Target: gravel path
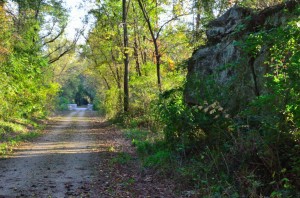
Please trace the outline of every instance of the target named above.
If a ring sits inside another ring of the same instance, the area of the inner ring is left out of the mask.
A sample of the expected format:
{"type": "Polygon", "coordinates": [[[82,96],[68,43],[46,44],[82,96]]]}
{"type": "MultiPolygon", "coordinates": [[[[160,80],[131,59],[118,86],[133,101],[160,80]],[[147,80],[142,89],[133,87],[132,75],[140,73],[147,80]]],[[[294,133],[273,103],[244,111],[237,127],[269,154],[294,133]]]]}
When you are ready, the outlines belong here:
{"type": "Polygon", "coordinates": [[[15,151],[8,159],[0,159],[0,198],[5,197],[31,197],[44,198],[83,197],[99,198],[124,197],[135,197],[139,198],[150,197],[159,197],[168,198],[179,197],[174,195],[174,185],[172,181],[148,171],[140,165],[135,149],[128,140],[125,140],[121,131],[115,127],[109,124],[99,117],[93,112],[78,108],[77,110],[61,116],[53,117],[47,125],[44,135],[34,141],[34,143],[25,143],[15,149],[15,151]]]}
{"type": "Polygon", "coordinates": [[[37,140],[36,143],[27,143],[17,148],[13,155],[9,158],[0,160],[0,197],[97,197],[96,192],[94,192],[92,186],[97,176],[97,167],[100,162],[99,155],[101,144],[98,143],[101,133],[98,133],[101,128],[94,132],[94,124],[99,118],[94,117],[92,112],[86,111],[83,109],[79,109],[61,117],[55,117],[50,123],[45,135],[37,140]]]}

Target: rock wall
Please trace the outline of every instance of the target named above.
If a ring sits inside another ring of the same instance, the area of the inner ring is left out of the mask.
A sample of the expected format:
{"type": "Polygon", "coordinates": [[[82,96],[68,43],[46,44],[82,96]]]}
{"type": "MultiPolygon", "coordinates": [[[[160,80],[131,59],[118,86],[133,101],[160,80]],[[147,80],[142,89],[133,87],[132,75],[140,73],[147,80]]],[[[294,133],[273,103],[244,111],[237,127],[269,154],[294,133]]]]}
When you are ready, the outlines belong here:
{"type": "Polygon", "coordinates": [[[206,33],[207,37],[207,44],[195,51],[189,61],[188,68],[187,81],[185,89],[185,101],[189,104],[199,104],[200,101],[207,100],[217,100],[230,109],[234,109],[239,108],[239,106],[264,92],[264,75],[269,69],[264,64],[265,60],[268,55],[268,46],[262,46],[259,53],[255,58],[248,55],[237,43],[240,43],[251,34],[263,30],[267,31],[280,26],[284,25],[291,16],[289,11],[292,11],[299,4],[299,0],[295,0],[273,7],[271,7],[257,13],[252,10],[236,6],[233,7],[220,17],[209,24],[208,29],[206,33]]]}

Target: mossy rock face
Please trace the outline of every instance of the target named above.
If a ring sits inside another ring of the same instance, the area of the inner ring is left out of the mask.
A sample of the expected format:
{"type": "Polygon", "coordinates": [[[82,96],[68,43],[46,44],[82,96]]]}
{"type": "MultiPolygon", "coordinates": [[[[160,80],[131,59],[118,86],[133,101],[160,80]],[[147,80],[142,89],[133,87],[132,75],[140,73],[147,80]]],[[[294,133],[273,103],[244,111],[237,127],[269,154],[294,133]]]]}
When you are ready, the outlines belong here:
{"type": "Polygon", "coordinates": [[[299,7],[299,2],[293,1],[289,2],[257,12],[252,10],[235,6],[230,9],[222,16],[213,21],[208,25],[207,36],[207,44],[195,51],[189,61],[188,68],[187,81],[185,89],[185,102],[192,105],[197,105],[204,101],[218,100],[225,108],[232,112],[242,108],[250,101],[254,98],[266,92],[265,87],[265,74],[271,70],[265,63],[269,57],[270,46],[267,41],[262,39],[259,43],[249,43],[249,36],[256,35],[262,32],[267,32],[286,25],[290,19],[298,17],[297,13],[293,12],[298,5],[299,7]],[[249,46],[260,45],[254,54],[244,44],[248,39],[249,46]]]}

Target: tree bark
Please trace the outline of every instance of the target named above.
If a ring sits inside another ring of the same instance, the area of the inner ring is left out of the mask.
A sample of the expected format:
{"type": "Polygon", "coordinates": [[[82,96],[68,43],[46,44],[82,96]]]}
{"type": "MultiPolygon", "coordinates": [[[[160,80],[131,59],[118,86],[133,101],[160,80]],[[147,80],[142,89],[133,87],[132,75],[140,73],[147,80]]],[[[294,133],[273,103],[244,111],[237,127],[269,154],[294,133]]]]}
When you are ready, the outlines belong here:
{"type": "MultiPolygon", "coordinates": [[[[147,62],[147,55],[145,47],[142,47],[141,50],[141,55],[143,63],[144,64],[148,63],[147,62]]],[[[146,40],[146,36],[143,36],[143,42],[144,44],[146,40]]],[[[139,39],[139,44],[141,47],[141,42],[140,37],[138,37],[139,39]]]]}
{"type": "Polygon", "coordinates": [[[155,51],[156,64],[157,76],[157,80],[158,86],[160,93],[162,90],[161,79],[160,64],[160,60],[161,56],[160,58],[159,47],[157,41],[157,39],[155,39],[153,40],[155,51]]]}
{"type": "MultiPolygon", "coordinates": [[[[140,66],[139,56],[139,52],[138,39],[137,40],[138,35],[137,30],[138,32],[138,27],[137,14],[134,18],[134,54],[136,66],[136,71],[138,75],[138,76],[142,76],[140,66]]],[[[133,12],[136,13],[136,12],[133,2],[132,4],[133,12]]]]}
{"type": "Polygon", "coordinates": [[[128,112],[129,110],[129,62],[128,45],[128,41],[127,22],[127,15],[126,4],[126,0],[122,0],[123,14],[123,25],[124,43],[124,112],[128,112]]]}
{"type": "Polygon", "coordinates": [[[135,35],[134,42],[134,55],[136,63],[136,71],[138,75],[138,76],[142,76],[140,68],[140,65],[138,53],[138,45],[136,36],[135,35]]]}

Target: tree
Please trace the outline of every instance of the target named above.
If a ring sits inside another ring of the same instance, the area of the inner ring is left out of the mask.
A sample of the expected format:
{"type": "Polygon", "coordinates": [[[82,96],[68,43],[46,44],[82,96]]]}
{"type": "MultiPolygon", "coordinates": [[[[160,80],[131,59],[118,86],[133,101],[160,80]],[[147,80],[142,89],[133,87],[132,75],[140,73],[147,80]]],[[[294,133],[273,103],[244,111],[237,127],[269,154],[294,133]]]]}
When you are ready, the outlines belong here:
{"type": "Polygon", "coordinates": [[[187,13],[182,10],[184,12],[174,12],[172,16],[172,17],[165,21],[161,24],[160,25],[158,20],[160,12],[159,14],[159,12],[158,1],[149,3],[142,0],[137,0],[139,6],[142,12],[143,16],[144,19],[147,25],[152,41],[154,48],[155,54],[156,66],[157,84],[160,91],[162,91],[161,72],[161,56],[159,40],[161,33],[166,25],[174,21],[179,19],[179,17],[184,16],[189,14],[187,13]]]}
{"type": "Polygon", "coordinates": [[[128,41],[127,22],[127,7],[126,0],[122,0],[123,18],[123,25],[124,43],[124,82],[124,111],[127,112],[129,111],[129,72],[129,60],[128,45],[128,41]]]}
{"type": "Polygon", "coordinates": [[[54,35],[55,31],[47,35],[50,37],[42,37],[41,32],[47,32],[42,30],[45,23],[46,17],[52,14],[59,20],[66,15],[60,16],[58,7],[62,9],[61,1],[29,0],[19,1],[21,0],[8,1],[5,7],[2,0],[1,3],[1,24],[6,24],[1,27],[1,48],[5,48],[6,53],[1,53],[1,60],[3,55],[3,62],[1,61],[1,66],[0,73],[3,78],[0,84],[2,92],[0,98],[5,98],[6,103],[1,105],[0,114],[2,119],[23,118],[28,118],[44,116],[48,109],[53,107],[52,103],[59,88],[58,84],[52,81],[53,73],[49,66],[48,61],[44,56],[47,46],[42,44],[54,35]],[[17,9],[14,9],[11,5],[14,2],[17,9]]]}
{"type": "Polygon", "coordinates": [[[83,47],[84,54],[90,61],[89,69],[101,85],[100,86],[103,90],[98,95],[102,101],[106,101],[106,107],[104,107],[106,112],[114,112],[112,113],[107,113],[111,115],[124,110],[123,101],[124,103],[124,64],[125,50],[130,53],[130,47],[124,48],[124,36],[120,28],[123,24],[123,20],[122,11],[123,11],[122,2],[117,3],[108,0],[96,5],[98,6],[89,12],[96,18],[96,23],[94,27],[88,35],[87,40],[88,45],[83,47]]]}

